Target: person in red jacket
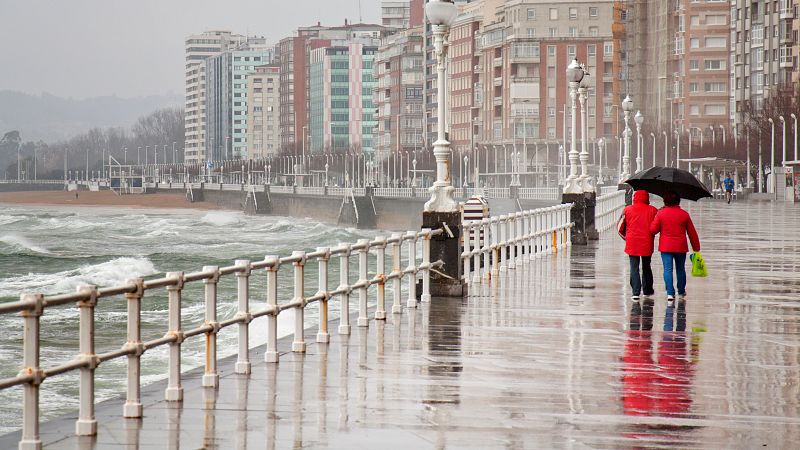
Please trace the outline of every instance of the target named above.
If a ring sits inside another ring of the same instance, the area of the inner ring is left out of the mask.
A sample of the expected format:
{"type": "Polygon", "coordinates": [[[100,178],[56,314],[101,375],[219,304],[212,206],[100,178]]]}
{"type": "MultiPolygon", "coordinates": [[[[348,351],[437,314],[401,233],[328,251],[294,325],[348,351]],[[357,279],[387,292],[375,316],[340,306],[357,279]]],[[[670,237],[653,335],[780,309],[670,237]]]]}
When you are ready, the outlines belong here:
{"type": "Polygon", "coordinates": [[[659,210],[651,225],[651,231],[654,235],[660,233],[659,246],[664,269],[664,277],[669,303],[675,299],[675,288],[673,284],[673,264],[677,275],[677,283],[678,295],[681,300],[685,300],[686,294],[686,277],[685,264],[688,247],[686,239],[687,235],[694,251],[700,251],[700,243],[699,238],[689,214],[679,206],[680,198],[676,192],[668,192],[663,197],[665,206],[659,210]]]}
{"type": "Polygon", "coordinates": [[[651,258],[654,251],[654,236],[651,232],[650,226],[657,213],[657,209],[649,204],[649,193],[641,190],[634,192],[633,203],[624,209],[625,225],[626,229],[625,236],[626,243],[624,252],[629,255],[630,267],[630,283],[632,290],[632,300],[637,301],[642,293],[646,296],[654,295],[653,284],[653,276],[651,266],[651,258]],[[641,277],[640,274],[640,261],[641,263],[641,277]]]}

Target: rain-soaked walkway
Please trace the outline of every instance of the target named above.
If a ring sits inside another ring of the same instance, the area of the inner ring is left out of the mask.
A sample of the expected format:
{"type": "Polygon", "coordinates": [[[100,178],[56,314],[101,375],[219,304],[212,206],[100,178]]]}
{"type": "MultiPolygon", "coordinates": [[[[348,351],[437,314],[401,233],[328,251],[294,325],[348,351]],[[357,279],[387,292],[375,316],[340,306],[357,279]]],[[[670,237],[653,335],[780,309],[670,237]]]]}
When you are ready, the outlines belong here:
{"type": "MultiPolygon", "coordinates": [[[[372,322],[368,330],[355,328],[349,339],[336,336],[329,348],[313,344],[306,355],[284,354],[279,365],[254,364],[251,377],[235,375],[226,364],[218,392],[199,387],[198,375],[187,377],[184,405],[175,407],[161,401],[163,386],[150,387],[143,421],[121,419],[119,403],[99,409],[99,433],[96,439],[69,437],[74,421],[56,421],[43,427],[43,439],[57,448],[128,446],[132,448],[531,448],[800,448],[800,229],[800,208],[767,204],[710,202],[691,206],[711,274],[708,279],[690,279],[688,303],[667,309],[659,277],[655,302],[634,306],[628,297],[626,261],[620,239],[611,231],[600,242],[519,268],[491,290],[475,291],[466,301],[437,301],[403,314],[401,322],[372,322]]],[[[654,262],[654,271],[660,276],[660,262],[654,262]]]]}

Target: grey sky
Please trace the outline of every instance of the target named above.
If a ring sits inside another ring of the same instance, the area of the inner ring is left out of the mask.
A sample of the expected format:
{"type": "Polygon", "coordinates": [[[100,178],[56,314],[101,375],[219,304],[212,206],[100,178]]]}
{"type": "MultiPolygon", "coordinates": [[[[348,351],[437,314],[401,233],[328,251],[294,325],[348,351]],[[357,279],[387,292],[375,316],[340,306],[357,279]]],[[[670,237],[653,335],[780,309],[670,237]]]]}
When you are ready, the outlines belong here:
{"type": "MultiPolygon", "coordinates": [[[[12,89],[34,94],[46,92],[61,96],[82,98],[113,94],[122,97],[172,93],[179,94],[183,92],[183,41],[185,36],[210,29],[228,29],[238,32],[265,36],[272,43],[291,34],[298,26],[311,25],[319,21],[327,25],[340,25],[346,19],[357,21],[359,0],[0,0],[0,62],[0,89],[12,89]]],[[[361,0],[363,21],[379,22],[380,9],[378,0],[361,0]]]]}

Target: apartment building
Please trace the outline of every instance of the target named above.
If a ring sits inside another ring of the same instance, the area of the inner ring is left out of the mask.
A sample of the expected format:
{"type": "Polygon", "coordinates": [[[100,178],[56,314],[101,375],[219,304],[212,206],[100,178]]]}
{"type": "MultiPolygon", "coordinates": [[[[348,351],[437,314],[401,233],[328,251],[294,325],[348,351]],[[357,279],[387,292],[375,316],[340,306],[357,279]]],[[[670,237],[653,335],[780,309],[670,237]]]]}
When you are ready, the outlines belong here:
{"type": "Polygon", "coordinates": [[[184,158],[186,162],[200,162],[206,160],[205,137],[206,115],[205,111],[206,87],[206,59],[236,46],[245,40],[244,36],[227,31],[221,31],[217,30],[189,36],[185,40],[185,100],[184,118],[185,126],[184,149],[184,158]]]}
{"type": "Polygon", "coordinates": [[[376,127],[373,140],[375,148],[379,155],[386,155],[398,149],[402,151],[412,151],[423,148],[423,119],[424,59],[424,28],[419,26],[398,33],[383,39],[375,59],[374,71],[376,82],[373,101],[376,109],[376,127]]]}
{"type": "Polygon", "coordinates": [[[484,24],[475,38],[479,47],[476,69],[480,77],[475,95],[478,100],[477,128],[480,143],[491,144],[522,141],[541,142],[558,139],[566,134],[564,112],[570,108],[565,70],[570,61],[576,58],[586,65],[591,75],[583,80],[589,91],[587,110],[589,139],[613,134],[612,105],[616,102],[613,97],[616,69],[613,63],[614,49],[611,30],[613,21],[612,1],[582,1],[558,0],[545,3],[531,0],[509,0],[497,9],[494,23],[484,24]]]}
{"type": "Polygon", "coordinates": [[[381,22],[383,26],[400,30],[417,27],[423,25],[424,19],[424,0],[402,0],[398,1],[381,1],[381,22]]]}
{"type": "Polygon", "coordinates": [[[751,0],[731,0],[729,5],[731,18],[730,23],[730,35],[733,40],[731,58],[733,69],[730,74],[732,119],[737,126],[744,122],[744,112],[748,104],[759,110],[767,98],[779,91],[781,85],[797,80],[798,7],[796,1],[790,0],[759,1],[751,0]]]}
{"type": "Polygon", "coordinates": [[[713,135],[709,128],[717,130],[720,125],[727,126],[730,118],[729,83],[731,78],[730,57],[730,6],[727,2],[715,1],[697,2],[689,0],[678,0],[673,11],[674,45],[672,54],[669,59],[669,70],[672,82],[669,91],[671,105],[670,114],[671,129],[675,132],[683,134],[686,130],[692,130],[693,136],[703,131],[713,135]]]}
{"type": "Polygon", "coordinates": [[[268,64],[272,61],[273,51],[266,43],[264,38],[249,38],[236,48],[208,58],[206,62],[206,137],[207,159],[214,161],[249,158],[247,143],[248,108],[247,87],[247,76],[255,72],[256,67],[268,64]]]}
{"type": "Polygon", "coordinates": [[[280,66],[276,64],[255,67],[255,71],[247,76],[247,136],[248,156],[253,159],[259,159],[267,157],[276,156],[280,145],[279,109],[280,103],[279,93],[280,79],[280,66]]]}
{"type": "Polygon", "coordinates": [[[373,73],[375,56],[378,51],[380,38],[363,38],[352,40],[342,45],[332,45],[313,49],[310,54],[309,92],[310,129],[309,142],[303,144],[303,148],[310,148],[312,153],[326,153],[347,151],[369,153],[373,151],[373,132],[376,126],[375,109],[373,98],[376,83],[373,73]]]}

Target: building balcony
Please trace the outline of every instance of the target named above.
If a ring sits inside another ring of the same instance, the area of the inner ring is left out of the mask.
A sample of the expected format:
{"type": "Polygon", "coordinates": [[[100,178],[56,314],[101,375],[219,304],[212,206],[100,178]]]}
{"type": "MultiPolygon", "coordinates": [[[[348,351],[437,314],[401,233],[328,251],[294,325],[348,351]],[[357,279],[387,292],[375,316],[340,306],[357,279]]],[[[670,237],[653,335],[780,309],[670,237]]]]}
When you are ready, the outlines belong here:
{"type": "Polygon", "coordinates": [[[791,68],[793,67],[793,63],[791,59],[787,60],[781,60],[779,64],[779,67],[782,68],[791,68]]]}
{"type": "Polygon", "coordinates": [[[502,106],[503,104],[503,100],[502,96],[498,96],[500,97],[494,97],[493,100],[493,105],[496,106],[502,106]]]}
{"type": "Polygon", "coordinates": [[[502,57],[495,57],[497,58],[493,58],[493,66],[495,67],[502,66],[503,61],[502,57]]]}
{"type": "Polygon", "coordinates": [[[516,75],[512,75],[512,82],[517,83],[535,83],[540,81],[540,77],[532,77],[516,75]]]}
{"type": "Polygon", "coordinates": [[[779,13],[779,18],[782,19],[792,19],[794,18],[793,9],[791,8],[784,8],[786,9],[781,9],[779,13]]]}
{"type": "Polygon", "coordinates": [[[503,85],[503,78],[501,77],[495,77],[493,80],[493,85],[498,87],[503,85]]]}
{"type": "Polygon", "coordinates": [[[476,65],[475,64],[473,72],[478,74],[482,73],[483,69],[482,65],[476,65]]]}
{"type": "Polygon", "coordinates": [[[540,55],[533,56],[535,55],[513,54],[510,57],[510,63],[514,64],[515,63],[540,63],[540,55]]]}
{"type": "Polygon", "coordinates": [[[779,44],[784,45],[791,45],[793,42],[793,37],[791,33],[785,33],[787,34],[782,34],[779,38],[779,44]]]}
{"type": "Polygon", "coordinates": [[[606,62],[612,62],[613,60],[613,53],[604,53],[603,57],[603,61],[606,62]]]}

